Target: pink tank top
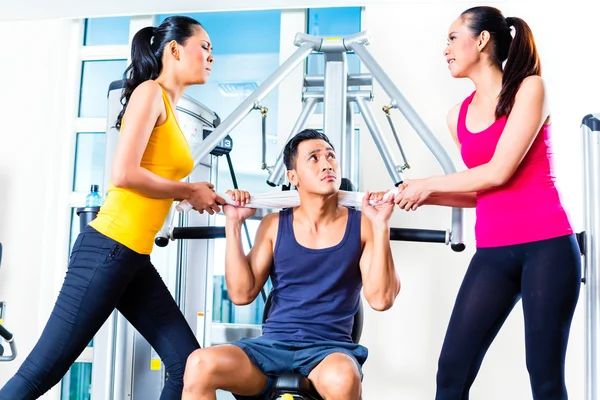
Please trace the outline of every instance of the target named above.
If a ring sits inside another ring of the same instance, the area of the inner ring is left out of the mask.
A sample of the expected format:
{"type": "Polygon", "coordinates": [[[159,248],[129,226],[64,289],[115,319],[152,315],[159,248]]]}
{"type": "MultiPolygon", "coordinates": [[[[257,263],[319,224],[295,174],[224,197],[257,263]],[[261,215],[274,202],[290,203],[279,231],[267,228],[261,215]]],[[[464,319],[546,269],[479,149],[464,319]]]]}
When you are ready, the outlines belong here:
{"type": "MultiPolygon", "coordinates": [[[[541,129],[528,152],[511,178],[502,186],[477,192],[476,219],[475,231],[478,248],[512,245],[536,241],[567,235],[573,233],[567,214],[562,206],[560,196],[556,188],[550,134],[550,125],[544,125],[541,129]]],[[[461,154],[465,165],[469,168],[477,167],[490,161],[495,151],[497,144],[507,122],[507,117],[503,116],[483,131],[476,133],[469,132],[465,123],[468,107],[474,96],[474,92],[462,102],[459,114],[457,128],[458,139],[461,145],[461,154]]]]}

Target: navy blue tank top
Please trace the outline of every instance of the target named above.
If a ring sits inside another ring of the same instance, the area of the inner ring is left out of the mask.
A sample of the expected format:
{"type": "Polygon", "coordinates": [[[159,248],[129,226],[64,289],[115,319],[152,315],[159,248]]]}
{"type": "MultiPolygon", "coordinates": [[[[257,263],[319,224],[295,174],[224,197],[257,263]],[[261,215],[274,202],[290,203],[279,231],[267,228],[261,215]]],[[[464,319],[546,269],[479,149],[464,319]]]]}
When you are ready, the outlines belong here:
{"type": "Polygon", "coordinates": [[[307,342],[320,341],[329,341],[352,342],[351,335],[355,315],[358,309],[362,284],[359,262],[362,253],[361,242],[361,212],[351,208],[348,209],[348,218],[344,236],[340,243],[332,247],[321,249],[310,249],[301,245],[296,241],[293,229],[293,209],[289,208],[281,211],[279,215],[279,224],[274,253],[273,267],[270,275],[272,283],[272,305],[263,327],[263,336],[274,340],[307,342]]]}

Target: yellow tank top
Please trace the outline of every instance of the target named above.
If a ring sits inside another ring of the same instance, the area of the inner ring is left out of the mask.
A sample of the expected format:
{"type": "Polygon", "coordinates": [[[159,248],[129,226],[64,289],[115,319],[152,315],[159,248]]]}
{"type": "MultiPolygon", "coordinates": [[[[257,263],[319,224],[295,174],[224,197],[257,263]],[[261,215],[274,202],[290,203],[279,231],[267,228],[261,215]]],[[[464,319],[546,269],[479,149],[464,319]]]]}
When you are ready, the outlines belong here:
{"type": "MultiPolygon", "coordinates": [[[[114,187],[111,182],[106,200],[96,218],[89,224],[101,233],[141,254],[150,254],[153,248],[154,237],[162,227],[174,199],[170,198],[164,199],[150,198],[127,189],[114,187]]],[[[180,180],[189,175],[192,171],[194,163],[189,145],[178,124],[166,93],[162,89],[162,95],[167,115],[166,121],[153,129],[141,161],[141,166],[162,177],[173,180],[180,180]]]]}

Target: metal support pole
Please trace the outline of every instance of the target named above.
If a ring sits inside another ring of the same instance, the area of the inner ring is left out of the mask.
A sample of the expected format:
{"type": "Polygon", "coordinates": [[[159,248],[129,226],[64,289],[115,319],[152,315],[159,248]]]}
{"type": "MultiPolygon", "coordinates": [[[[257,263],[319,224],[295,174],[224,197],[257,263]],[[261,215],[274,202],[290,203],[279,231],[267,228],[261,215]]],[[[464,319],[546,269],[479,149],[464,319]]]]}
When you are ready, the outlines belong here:
{"type": "MultiPolygon", "coordinates": [[[[385,92],[390,96],[392,102],[401,112],[436,158],[443,170],[447,174],[457,172],[449,156],[443,147],[402,94],[393,82],[373,57],[365,46],[369,41],[369,35],[360,36],[354,35],[353,39],[344,41],[348,50],[354,51],[380,84],[385,92]]],[[[465,247],[463,241],[463,211],[459,208],[453,208],[452,213],[451,246],[454,251],[462,251],[465,247]]]]}
{"type": "Polygon", "coordinates": [[[369,106],[363,98],[357,97],[355,101],[372,136],[374,142],[394,183],[395,187],[404,181],[396,162],[390,152],[389,148],[373,115],[369,106]]]}
{"type": "MultiPolygon", "coordinates": [[[[346,95],[346,100],[350,102],[355,100],[358,97],[371,101],[373,98],[372,91],[368,90],[364,90],[348,89],[346,95]]],[[[324,93],[321,91],[307,91],[302,94],[303,101],[304,101],[310,98],[315,98],[321,101],[325,100],[324,99],[324,93]]]]}
{"type": "Polygon", "coordinates": [[[356,146],[358,145],[355,140],[354,129],[354,108],[352,102],[348,102],[346,110],[346,124],[345,133],[342,139],[342,176],[348,178],[356,187],[358,184],[358,178],[356,174],[358,161],[356,151],[356,146]]]}
{"type": "Polygon", "coordinates": [[[393,134],[394,138],[399,149],[404,163],[405,164],[401,166],[401,170],[409,169],[410,167],[409,162],[408,164],[408,159],[404,151],[402,146],[398,135],[392,120],[391,117],[391,107],[386,105],[383,109],[393,134]]]}
{"type": "MultiPolygon", "coordinates": [[[[307,98],[305,101],[301,112],[286,142],[286,143],[298,133],[304,129],[310,116],[314,113],[316,106],[320,100],[316,98],[307,98]]],[[[266,182],[271,186],[275,187],[281,184],[285,174],[285,166],[283,162],[283,150],[278,157],[266,182]]]]}
{"type": "MultiPolygon", "coordinates": [[[[372,86],[372,74],[361,73],[363,74],[348,74],[348,80],[347,85],[348,87],[361,86],[372,86]]],[[[323,87],[325,79],[323,75],[306,75],[304,78],[304,87],[323,87]]]]}
{"type": "Polygon", "coordinates": [[[314,43],[308,42],[301,45],[299,49],[289,58],[250,95],[200,144],[193,154],[193,159],[197,161],[202,160],[243,120],[254,107],[256,101],[261,101],[282,81],[287,77],[295,67],[305,60],[305,59],[314,49],[314,43]]]}
{"type": "Polygon", "coordinates": [[[600,359],[600,293],[599,289],[600,279],[598,272],[598,252],[600,248],[600,215],[598,208],[600,201],[600,114],[584,116],[581,127],[583,138],[584,158],[583,156],[584,185],[585,237],[585,255],[584,259],[586,290],[586,322],[585,345],[586,349],[585,400],[600,400],[598,385],[600,381],[600,369],[598,363],[600,359]]]}
{"type": "Polygon", "coordinates": [[[395,85],[393,82],[372,56],[365,46],[359,43],[353,43],[350,47],[364,63],[391,99],[393,104],[398,108],[437,159],[440,165],[446,174],[456,172],[451,160],[443,147],[395,85]]]}
{"type": "Polygon", "coordinates": [[[266,122],[268,109],[265,105],[260,108],[262,119],[262,158],[261,169],[266,170],[269,168],[266,161],[267,142],[267,138],[266,129],[267,129],[266,122]]]}
{"type": "Polygon", "coordinates": [[[346,119],[347,99],[346,100],[348,75],[347,70],[346,53],[328,53],[324,53],[325,67],[323,122],[324,133],[328,137],[334,148],[341,153],[343,153],[342,144],[346,123],[346,119]]]}

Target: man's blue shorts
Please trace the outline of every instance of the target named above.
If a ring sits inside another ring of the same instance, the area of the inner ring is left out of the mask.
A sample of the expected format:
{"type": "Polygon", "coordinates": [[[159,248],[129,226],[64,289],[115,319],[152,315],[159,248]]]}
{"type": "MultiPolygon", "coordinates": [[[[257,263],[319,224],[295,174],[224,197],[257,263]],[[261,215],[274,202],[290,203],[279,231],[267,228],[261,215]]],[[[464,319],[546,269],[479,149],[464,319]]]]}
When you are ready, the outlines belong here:
{"type": "Polygon", "coordinates": [[[254,365],[269,378],[267,386],[261,395],[265,394],[270,389],[275,377],[287,372],[298,373],[307,377],[310,373],[324,358],[333,353],[344,353],[353,359],[356,363],[362,380],[362,367],[368,356],[368,349],[360,344],[333,341],[301,342],[272,340],[261,336],[256,338],[246,338],[230,343],[243,350],[254,365]]]}

